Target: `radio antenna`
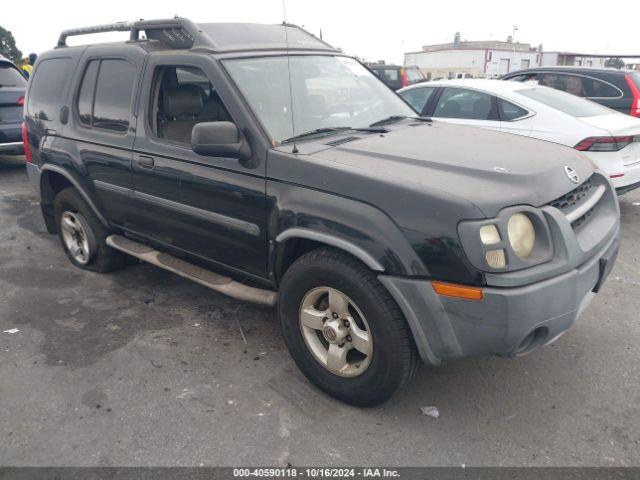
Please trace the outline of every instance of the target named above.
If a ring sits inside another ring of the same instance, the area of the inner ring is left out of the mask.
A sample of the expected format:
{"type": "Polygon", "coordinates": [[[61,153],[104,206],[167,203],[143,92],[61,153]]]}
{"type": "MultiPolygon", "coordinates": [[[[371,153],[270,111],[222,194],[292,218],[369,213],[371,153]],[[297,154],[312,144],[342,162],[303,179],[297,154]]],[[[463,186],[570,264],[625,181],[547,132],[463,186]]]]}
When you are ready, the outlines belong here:
{"type": "MultiPolygon", "coordinates": [[[[285,30],[285,36],[287,65],[289,88],[290,112],[291,116],[292,132],[292,137],[295,137],[296,133],[294,117],[293,106],[292,84],[291,77],[290,52],[288,37],[288,27],[286,13],[286,0],[282,0],[283,12],[283,26],[285,30]]],[[[299,152],[294,138],[292,153],[296,154],[299,152]]]]}

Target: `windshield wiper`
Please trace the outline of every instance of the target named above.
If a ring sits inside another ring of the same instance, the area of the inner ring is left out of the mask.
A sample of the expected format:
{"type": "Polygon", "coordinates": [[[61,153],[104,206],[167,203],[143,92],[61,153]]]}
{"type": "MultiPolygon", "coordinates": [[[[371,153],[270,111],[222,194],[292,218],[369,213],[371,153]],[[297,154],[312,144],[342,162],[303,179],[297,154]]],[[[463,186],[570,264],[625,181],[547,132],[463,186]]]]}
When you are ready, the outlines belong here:
{"type": "Polygon", "coordinates": [[[385,133],[388,131],[382,127],[377,128],[373,126],[365,127],[353,127],[344,126],[340,127],[325,127],[316,129],[293,136],[282,141],[281,143],[284,144],[290,143],[296,140],[312,137],[318,135],[322,135],[346,131],[350,130],[374,133],[385,133]]]}
{"type": "Polygon", "coordinates": [[[327,127],[319,128],[306,132],[290,137],[282,141],[283,144],[290,143],[296,140],[323,134],[328,134],[341,131],[349,130],[352,128],[346,126],[342,127],[327,127]]]}
{"type": "Polygon", "coordinates": [[[374,127],[382,125],[389,123],[396,122],[405,119],[410,119],[425,122],[432,122],[431,118],[418,116],[416,117],[411,117],[403,115],[392,115],[370,124],[370,127],[374,127]]]}

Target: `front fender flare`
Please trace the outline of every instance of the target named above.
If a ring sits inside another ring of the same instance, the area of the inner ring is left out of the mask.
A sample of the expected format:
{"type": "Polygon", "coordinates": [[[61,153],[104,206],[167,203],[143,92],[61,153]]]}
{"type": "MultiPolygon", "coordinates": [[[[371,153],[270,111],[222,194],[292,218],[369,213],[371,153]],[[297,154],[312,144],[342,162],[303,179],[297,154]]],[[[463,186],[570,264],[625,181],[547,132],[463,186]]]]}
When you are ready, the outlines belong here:
{"type": "Polygon", "coordinates": [[[286,230],[277,235],[276,242],[281,243],[292,238],[299,238],[313,240],[333,246],[339,249],[343,250],[357,258],[365,264],[369,268],[375,271],[384,272],[384,267],[369,253],[360,247],[350,242],[339,237],[305,228],[294,227],[286,230]]]}

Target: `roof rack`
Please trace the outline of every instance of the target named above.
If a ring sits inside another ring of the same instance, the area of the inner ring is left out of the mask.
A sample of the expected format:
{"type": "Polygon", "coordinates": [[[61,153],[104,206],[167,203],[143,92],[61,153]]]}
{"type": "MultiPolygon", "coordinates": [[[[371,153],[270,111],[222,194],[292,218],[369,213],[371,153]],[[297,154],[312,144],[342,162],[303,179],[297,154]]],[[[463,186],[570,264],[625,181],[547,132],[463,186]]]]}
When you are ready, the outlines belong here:
{"type": "Polygon", "coordinates": [[[58,39],[57,48],[67,47],[66,41],[68,37],[100,33],[130,31],[130,41],[139,41],[139,34],[144,31],[148,39],[157,40],[170,47],[178,49],[187,49],[205,47],[213,47],[214,45],[210,38],[193,22],[184,18],[176,17],[171,19],[151,20],[142,20],[134,22],[122,22],[64,30],[58,39]]]}

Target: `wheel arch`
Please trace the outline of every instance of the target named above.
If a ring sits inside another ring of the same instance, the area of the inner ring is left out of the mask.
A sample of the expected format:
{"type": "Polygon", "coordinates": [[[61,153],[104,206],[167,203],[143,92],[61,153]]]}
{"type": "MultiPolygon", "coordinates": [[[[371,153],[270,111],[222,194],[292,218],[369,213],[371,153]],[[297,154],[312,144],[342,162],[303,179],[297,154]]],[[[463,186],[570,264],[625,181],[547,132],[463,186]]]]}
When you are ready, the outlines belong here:
{"type": "Polygon", "coordinates": [[[361,247],[338,236],[316,231],[308,228],[293,227],[279,233],[275,239],[276,244],[275,263],[274,261],[276,280],[279,282],[293,262],[302,255],[317,248],[325,246],[333,247],[346,253],[356,258],[373,271],[380,272],[384,272],[385,268],[375,257],[361,247]]]}
{"type": "Polygon", "coordinates": [[[45,164],[41,169],[40,187],[41,197],[41,204],[48,230],[52,233],[56,232],[55,222],[53,222],[53,204],[55,196],[61,191],[66,188],[72,187],[76,189],[94,212],[101,223],[108,227],[108,222],[84,187],[67,171],[63,168],[57,165],[45,164]]]}

